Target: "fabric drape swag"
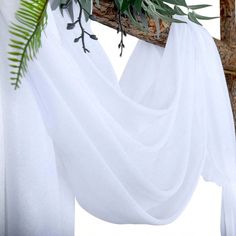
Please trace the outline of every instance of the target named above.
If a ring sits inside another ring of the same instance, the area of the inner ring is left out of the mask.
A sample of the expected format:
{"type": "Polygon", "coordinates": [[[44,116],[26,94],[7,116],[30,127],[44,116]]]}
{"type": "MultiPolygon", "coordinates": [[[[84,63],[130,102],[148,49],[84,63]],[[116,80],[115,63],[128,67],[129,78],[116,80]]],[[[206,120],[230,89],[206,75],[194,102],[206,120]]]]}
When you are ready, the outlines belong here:
{"type": "MultiPolygon", "coordinates": [[[[236,146],[233,119],[226,83],[220,59],[215,45],[211,37],[205,29],[185,19],[188,24],[172,24],[167,44],[165,49],[139,41],[127,65],[122,78],[118,81],[111,65],[99,43],[91,39],[85,42],[92,53],[86,54],[73,42],[75,32],[66,31],[67,16],[61,17],[60,12],[48,10],[48,24],[43,40],[43,45],[36,60],[29,65],[29,71],[25,77],[20,89],[14,91],[8,80],[7,46],[9,38],[8,25],[13,19],[14,12],[17,7],[17,1],[2,0],[4,7],[0,9],[0,58],[2,66],[0,70],[0,140],[1,194],[0,217],[1,235],[14,236],[72,236],[74,228],[74,196],[82,207],[95,216],[104,220],[115,223],[156,224],[166,224],[175,220],[181,213],[190,199],[200,177],[222,186],[222,203],[221,232],[222,236],[236,236],[236,146]]],[[[89,23],[85,23],[87,30],[91,31],[89,23]]]]}

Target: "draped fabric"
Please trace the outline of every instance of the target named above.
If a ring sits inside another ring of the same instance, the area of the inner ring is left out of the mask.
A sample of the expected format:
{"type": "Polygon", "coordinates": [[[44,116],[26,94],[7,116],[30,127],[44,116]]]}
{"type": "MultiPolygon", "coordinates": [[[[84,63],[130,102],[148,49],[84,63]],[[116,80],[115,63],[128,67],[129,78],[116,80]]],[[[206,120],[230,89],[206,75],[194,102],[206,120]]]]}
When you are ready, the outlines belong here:
{"type": "Polygon", "coordinates": [[[1,80],[0,91],[0,116],[0,135],[1,139],[0,162],[1,169],[4,169],[5,174],[0,173],[1,183],[4,179],[5,185],[0,186],[2,198],[0,208],[1,215],[0,222],[1,229],[0,236],[65,236],[74,235],[74,195],[71,191],[64,172],[62,163],[57,159],[52,140],[49,136],[36,101],[28,82],[27,82],[16,92],[9,83],[7,56],[9,37],[7,24],[12,20],[12,17],[18,6],[17,1],[1,1],[0,36],[1,40],[0,47],[0,76],[1,80]]]}
{"type": "MultiPolygon", "coordinates": [[[[175,220],[181,213],[189,201],[201,175],[208,181],[213,181],[222,187],[222,207],[221,226],[222,236],[236,236],[236,146],[232,113],[222,65],[215,45],[211,37],[205,29],[185,19],[188,24],[172,24],[165,49],[139,41],[127,65],[122,77],[119,82],[107,57],[98,42],[89,39],[85,41],[91,53],[85,55],[78,45],[72,43],[76,33],[65,30],[69,17],[62,18],[59,12],[48,9],[48,24],[43,40],[43,45],[35,61],[29,64],[29,70],[23,81],[21,88],[16,91],[9,85],[6,53],[8,49],[8,26],[17,3],[2,0],[5,5],[0,11],[1,65],[0,130],[2,177],[3,183],[0,211],[5,213],[1,221],[2,235],[13,236],[59,236],[73,236],[74,196],[82,207],[95,216],[110,222],[122,224],[166,224],[175,220]]],[[[89,23],[84,23],[88,31],[91,31],[89,23]]]]}

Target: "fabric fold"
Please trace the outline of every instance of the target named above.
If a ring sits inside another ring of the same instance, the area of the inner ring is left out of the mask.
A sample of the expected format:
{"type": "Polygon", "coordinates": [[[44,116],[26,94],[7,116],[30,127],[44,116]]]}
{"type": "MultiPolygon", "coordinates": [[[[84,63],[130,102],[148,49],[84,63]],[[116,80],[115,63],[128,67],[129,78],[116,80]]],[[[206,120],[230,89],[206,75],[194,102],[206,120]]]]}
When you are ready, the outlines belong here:
{"type": "Polygon", "coordinates": [[[9,33],[9,24],[12,20],[19,1],[0,1],[5,6],[0,9],[0,37],[1,39],[0,48],[0,153],[0,236],[74,236],[74,207],[75,199],[68,182],[64,168],[54,149],[52,140],[49,136],[32,90],[28,82],[24,83],[19,90],[15,91],[9,81],[9,70],[7,58],[9,49],[8,45],[10,36],[9,33]]]}
{"type": "Polygon", "coordinates": [[[224,236],[231,236],[236,235],[236,225],[235,221],[236,217],[236,184],[235,182],[233,183],[228,183],[224,186],[222,188],[222,203],[221,222],[221,235],[224,236]]]}
{"type": "MultiPolygon", "coordinates": [[[[59,11],[53,11],[48,7],[48,25],[42,38],[43,45],[35,61],[29,64],[29,70],[19,91],[15,93],[6,82],[1,81],[3,90],[2,101],[4,136],[4,157],[6,161],[6,217],[7,235],[42,236],[73,236],[73,198],[75,197],[82,207],[98,218],[114,223],[123,224],[168,224],[179,216],[188,203],[201,175],[207,180],[222,186],[222,236],[235,236],[235,210],[236,150],[233,117],[223,70],[214,41],[206,30],[184,18],[187,24],[172,24],[165,49],[142,42],[138,43],[119,82],[109,61],[99,43],[93,40],[86,40],[86,45],[92,53],[85,55],[78,45],[72,43],[76,32],[66,30],[66,23],[70,21],[68,15],[62,18],[59,11]]],[[[86,29],[91,32],[90,25],[84,22],[86,29]]],[[[2,26],[7,30],[7,23],[2,26]]]]}

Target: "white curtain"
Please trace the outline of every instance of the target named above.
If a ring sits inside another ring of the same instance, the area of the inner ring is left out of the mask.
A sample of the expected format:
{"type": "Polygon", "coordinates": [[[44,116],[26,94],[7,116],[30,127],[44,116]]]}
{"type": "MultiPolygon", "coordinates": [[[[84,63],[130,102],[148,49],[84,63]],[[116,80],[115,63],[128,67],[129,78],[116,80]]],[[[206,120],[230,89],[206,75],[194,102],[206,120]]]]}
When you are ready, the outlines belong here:
{"type": "Polygon", "coordinates": [[[59,236],[74,235],[74,195],[71,191],[66,177],[63,165],[56,156],[52,140],[49,136],[43,121],[42,116],[28,82],[26,82],[17,92],[13,89],[9,82],[8,66],[7,57],[9,39],[8,26],[9,22],[13,19],[14,13],[18,6],[17,1],[1,1],[0,28],[0,36],[1,40],[0,47],[0,103],[0,142],[1,146],[0,153],[0,166],[1,170],[0,175],[1,182],[0,189],[1,195],[0,216],[0,236],[59,236]]]}
{"type": "MultiPolygon", "coordinates": [[[[73,235],[74,196],[84,209],[99,218],[113,223],[166,224],[171,222],[179,216],[191,197],[201,175],[208,181],[213,181],[223,187],[222,210],[222,236],[236,236],[236,145],[232,112],[221,62],[213,40],[205,29],[190,22],[186,24],[173,24],[169,36],[165,49],[139,41],[119,83],[107,57],[98,42],[87,39],[86,44],[91,53],[85,55],[79,45],[72,43],[78,32],[74,31],[70,32],[65,29],[69,18],[63,19],[58,11],[53,12],[48,8],[49,17],[42,47],[36,60],[29,65],[29,70],[20,89],[16,91],[9,85],[6,54],[8,38],[7,25],[12,18],[11,13],[1,10],[1,36],[4,40],[1,44],[1,59],[4,70],[1,70],[1,138],[1,162],[5,169],[4,180],[5,184],[1,207],[5,213],[3,225],[7,236],[34,236],[38,235],[55,236],[61,235],[68,236],[73,235]]],[[[90,31],[89,23],[85,27],[90,31]]]]}

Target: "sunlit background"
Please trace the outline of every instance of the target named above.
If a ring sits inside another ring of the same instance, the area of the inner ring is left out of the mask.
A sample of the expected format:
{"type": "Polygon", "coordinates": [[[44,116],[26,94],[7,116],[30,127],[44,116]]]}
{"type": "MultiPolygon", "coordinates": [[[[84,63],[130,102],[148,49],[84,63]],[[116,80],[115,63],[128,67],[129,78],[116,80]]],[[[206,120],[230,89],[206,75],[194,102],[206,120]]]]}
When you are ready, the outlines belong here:
{"type": "MultiPolygon", "coordinates": [[[[117,225],[105,222],[94,217],[86,212],[77,204],[76,208],[75,227],[75,236],[220,236],[220,221],[221,199],[221,189],[213,183],[205,182],[201,179],[195,192],[186,209],[178,219],[169,225],[160,226],[138,225],[117,225]]],[[[110,59],[118,78],[121,76],[124,68],[138,40],[130,35],[125,38],[125,48],[122,58],[119,57],[119,51],[117,46],[120,39],[115,30],[109,28],[95,22],[92,22],[92,27],[93,31],[97,36],[100,42],[110,59]]],[[[208,16],[219,16],[219,1],[213,0],[188,0],[187,4],[212,4],[211,8],[202,9],[197,13],[208,16]]],[[[210,33],[214,38],[220,38],[220,20],[218,19],[208,21],[202,21],[203,25],[210,33]]]]}

